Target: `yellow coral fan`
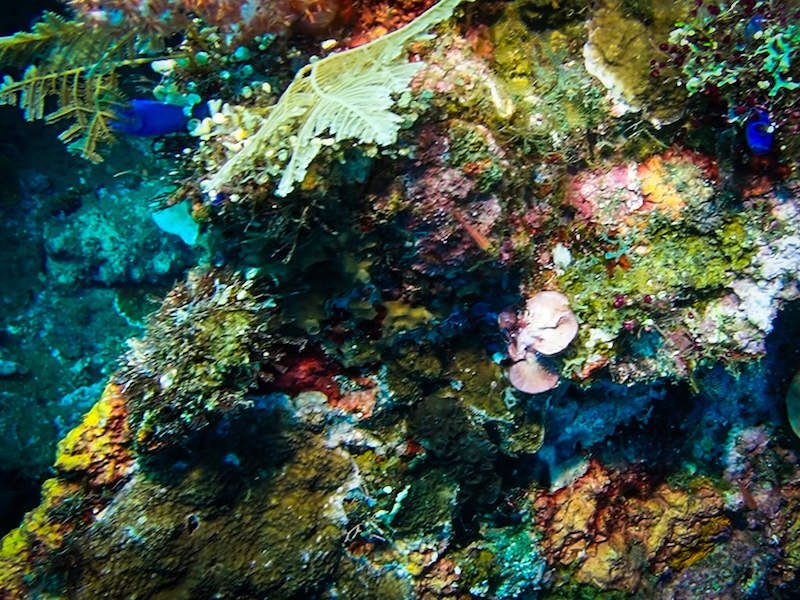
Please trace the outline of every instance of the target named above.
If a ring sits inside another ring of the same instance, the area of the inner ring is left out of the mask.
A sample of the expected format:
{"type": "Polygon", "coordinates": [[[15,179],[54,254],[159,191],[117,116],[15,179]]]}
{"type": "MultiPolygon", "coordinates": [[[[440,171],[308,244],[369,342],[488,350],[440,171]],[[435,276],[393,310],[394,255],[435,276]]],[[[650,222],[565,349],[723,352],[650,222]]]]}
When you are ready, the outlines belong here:
{"type": "Polygon", "coordinates": [[[265,153],[281,130],[289,127],[294,133],[290,146],[290,157],[276,190],[276,195],[285,196],[294,189],[294,184],[302,181],[310,164],[323,146],[319,136],[327,131],[338,141],[354,139],[366,144],[373,143],[384,146],[394,143],[402,121],[401,117],[392,111],[393,95],[407,89],[412,77],[424,64],[402,61],[405,46],[412,40],[450,16],[461,0],[442,0],[409,24],[368,44],[335,54],[306,66],[301,69],[257,131],[236,154],[227,160],[206,186],[208,190],[222,190],[231,181],[253,170],[253,161],[265,153]]]}

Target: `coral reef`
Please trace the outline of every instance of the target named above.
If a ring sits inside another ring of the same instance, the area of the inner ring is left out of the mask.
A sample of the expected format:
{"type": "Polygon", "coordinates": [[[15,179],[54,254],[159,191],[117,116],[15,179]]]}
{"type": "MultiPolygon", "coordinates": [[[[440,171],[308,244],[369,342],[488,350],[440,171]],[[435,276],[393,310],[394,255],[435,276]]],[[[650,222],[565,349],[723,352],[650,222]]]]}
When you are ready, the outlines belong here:
{"type": "Polygon", "coordinates": [[[681,80],[688,94],[702,94],[712,98],[729,122],[739,125],[746,131],[747,145],[754,154],[764,154],[772,150],[785,157],[790,168],[799,155],[795,139],[798,132],[797,117],[800,84],[796,82],[800,69],[795,55],[800,39],[800,29],[796,26],[797,8],[792,2],[758,0],[753,2],[731,2],[722,7],[714,3],[699,3],[670,35],[668,44],[663,44],[664,60],[681,69],[681,80]],[[770,136],[756,138],[759,128],[770,136]],[[777,138],[773,148],[772,135],[777,138]]]}
{"type": "MultiPolygon", "coordinates": [[[[75,87],[94,72],[115,82],[83,115],[123,120],[106,163],[79,168],[80,186],[68,193],[38,172],[16,173],[17,156],[1,140],[0,177],[8,177],[8,244],[35,242],[22,252],[0,244],[3,258],[20,257],[6,283],[0,352],[0,453],[12,474],[43,479],[44,464],[53,464],[39,496],[9,514],[0,551],[0,598],[351,598],[424,599],[788,597],[795,593],[800,557],[800,464],[797,453],[797,366],[800,359],[800,194],[793,144],[795,7],[776,2],[522,1],[285,2],[272,5],[240,2],[73,0],[73,20],[48,16],[31,30],[0,40],[0,62],[28,71],[27,79],[5,82],[5,99],[42,118],[51,86],[25,102],[39,67],[50,85],[65,75],[57,54],[76,59],[75,87]],[[28,410],[24,395],[38,383],[39,397],[28,410]],[[117,54],[108,35],[127,32],[117,54]]],[[[83,106],[67,93],[56,111],[83,106]]]]}

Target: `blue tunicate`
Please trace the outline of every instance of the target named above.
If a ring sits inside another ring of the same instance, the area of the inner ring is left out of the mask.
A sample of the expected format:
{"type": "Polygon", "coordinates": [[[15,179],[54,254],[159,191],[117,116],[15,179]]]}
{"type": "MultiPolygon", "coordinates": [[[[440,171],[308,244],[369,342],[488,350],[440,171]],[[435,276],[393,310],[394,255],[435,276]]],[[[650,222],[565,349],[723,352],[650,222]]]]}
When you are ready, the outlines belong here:
{"type": "Polygon", "coordinates": [[[238,46],[233,54],[233,59],[236,61],[244,61],[249,59],[251,55],[249,49],[243,46],[238,46]]]}
{"type": "Polygon", "coordinates": [[[750,18],[750,19],[745,27],[744,34],[746,39],[750,40],[754,38],[758,32],[762,31],[764,27],[764,16],[760,14],[757,14],[750,18]]]}
{"type": "Polygon", "coordinates": [[[112,9],[107,11],[108,23],[110,26],[115,27],[122,25],[124,23],[125,17],[124,13],[118,9],[112,9]]]}
{"type": "Polygon", "coordinates": [[[239,457],[233,452],[228,452],[223,458],[223,463],[230,466],[238,468],[241,464],[239,457]]]}
{"type": "Polygon", "coordinates": [[[747,144],[753,154],[758,155],[764,155],[770,150],[774,140],[774,134],[772,124],[768,114],[766,110],[757,109],[754,114],[747,122],[745,126],[745,135],[747,144]]]}

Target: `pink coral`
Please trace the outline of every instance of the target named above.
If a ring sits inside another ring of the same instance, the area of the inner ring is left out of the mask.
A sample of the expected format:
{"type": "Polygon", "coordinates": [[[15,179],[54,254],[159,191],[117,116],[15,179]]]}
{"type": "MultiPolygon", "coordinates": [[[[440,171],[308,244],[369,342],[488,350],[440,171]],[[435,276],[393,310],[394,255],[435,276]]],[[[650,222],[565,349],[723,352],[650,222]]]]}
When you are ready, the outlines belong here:
{"type": "Polygon", "coordinates": [[[508,373],[509,380],[514,387],[523,392],[531,394],[543,393],[552,389],[558,385],[559,379],[559,374],[545,367],[533,355],[529,354],[526,357],[518,361],[511,366],[508,373]]]}
{"type": "Polygon", "coordinates": [[[551,291],[542,291],[528,299],[524,313],[516,318],[504,312],[499,320],[501,328],[505,322],[510,327],[519,327],[508,346],[508,354],[515,362],[509,369],[509,380],[514,387],[526,393],[542,393],[558,386],[559,374],[544,365],[536,358],[536,353],[547,356],[555,355],[564,350],[576,336],[578,329],[577,318],[570,308],[568,298],[559,292],[551,291]]]}
{"type": "Polygon", "coordinates": [[[128,27],[137,27],[164,35],[168,35],[180,31],[186,27],[192,15],[197,15],[205,22],[246,39],[263,33],[277,33],[293,25],[304,31],[312,33],[323,33],[336,19],[342,9],[340,0],[279,0],[271,2],[255,2],[251,0],[69,0],[69,5],[86,20],[99,24],[124,25],[128,27]]]}
{"type": "Polygon", "coordinates": [[[518,333],[516,339],[516,352],[528,352],[532,350],[548,356],[557,354],[565,349],[576,336],[578,329],[578,323],[575,315],[569,307],[569,300],[565,295],[554,291],[545,291],[536,294],[527,301],[525,311],[522,317],[523,326],[518,333]]]}

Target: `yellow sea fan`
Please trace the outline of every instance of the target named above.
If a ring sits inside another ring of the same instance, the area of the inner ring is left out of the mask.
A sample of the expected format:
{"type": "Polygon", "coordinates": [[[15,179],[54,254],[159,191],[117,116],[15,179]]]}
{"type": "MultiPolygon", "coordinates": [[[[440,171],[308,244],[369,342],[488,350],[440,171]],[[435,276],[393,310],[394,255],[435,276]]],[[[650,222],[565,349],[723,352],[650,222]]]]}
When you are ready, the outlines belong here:
{"type": "Polygon", "coordinates": [[[254,135],[247,140],[244,147],[227,160],[207,184],[206,189],[220,191],[235,178],[247,177],[252,170],[254,161],[267,152],[281,129],[288,128],[294,132],[290,145],[290,157],[275,192],[279,196],[287,196],[305,176],[308,167],[322,146],[319,136],[327,132],[337,141],[353,139],[366,144],[390,145],[395,142],[402,118],[391,110],[394,95],[407,89],[414,74],[424,65],[405,61],[404,50],[408,43],[449,17],[462,0],[442,0],[409,24],[366,45],[338,53],[308,65],[301,69],[254,135]]]}

